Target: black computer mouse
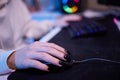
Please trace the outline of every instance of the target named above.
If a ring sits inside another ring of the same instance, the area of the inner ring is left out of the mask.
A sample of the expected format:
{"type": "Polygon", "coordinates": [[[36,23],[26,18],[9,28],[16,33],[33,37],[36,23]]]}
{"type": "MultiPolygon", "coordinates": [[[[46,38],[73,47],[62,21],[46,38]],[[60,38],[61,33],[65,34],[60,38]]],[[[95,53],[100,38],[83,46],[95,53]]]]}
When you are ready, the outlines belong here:
{"type": "Polygon", "coordinates": [[[62,66],[63,67],[56,66],[50,63],[46,65],[50,66],[49,67],[49,71],[51,72],[55,71],[59,71],[66,70],[72,67],[73,63],[72,60],[73,62],[71,55],[72,54],[68,51],[65,52],[67,52],[66,61],[61,60],[60,63],[62,66]]]}

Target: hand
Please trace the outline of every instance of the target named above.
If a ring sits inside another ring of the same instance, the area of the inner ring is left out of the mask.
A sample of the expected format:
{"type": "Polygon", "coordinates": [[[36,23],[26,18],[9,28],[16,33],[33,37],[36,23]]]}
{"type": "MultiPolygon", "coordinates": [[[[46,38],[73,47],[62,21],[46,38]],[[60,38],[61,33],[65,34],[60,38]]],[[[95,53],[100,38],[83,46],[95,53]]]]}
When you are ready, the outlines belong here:
{"type": "Polygon", "coordinates": [[[8,58],[8,66],[11,68],[23,69],[30,68],[36,68],[41,70],[48,71],[48,66],[40,61],[44,61],[49,62],[57,66],[61,66],[60,67],[63,65],[59,64],[60,62],[60,60],[64,60],[65,61],[66,59],[64,57],[66,53],[64,48],[61,47],[55,44],[51,43],[46,43],[36,42],[24,48],[18,50],[14,53],[8,58]]]}
{"type": "Polygon", "coordinates": [[[26,27],[25,25],[24,33],[25,37],[29,38],[33,38],[36,39],[41,38],[39,37],[44,35],[42,34],[46,34],[45,33],[49,31],[47,30],[49,30],[55,25],[53,23],[47,20],[43,21],[39,21],[41,22],[36,21],[32,21],[28,24],[27,25],[26,27]]]}
{"type": "Polygon", "coordinates": [[[28,23],[30,24],[26,26],[29,26],[29,30],[25,31],[25,36],[28,38],[32,38],[39,39],[40,37],[41,36],[53,27],[57,26],[60,27],[58,26],[63,27],[65,27],[69,25],[68,21],[77,21],[83,19],[78,15],[73,14],[71,15],[65,15],[59,18],[54,21],[46,21],[48,20],[39,22],[33,21],[30,23],[28,23]]]}

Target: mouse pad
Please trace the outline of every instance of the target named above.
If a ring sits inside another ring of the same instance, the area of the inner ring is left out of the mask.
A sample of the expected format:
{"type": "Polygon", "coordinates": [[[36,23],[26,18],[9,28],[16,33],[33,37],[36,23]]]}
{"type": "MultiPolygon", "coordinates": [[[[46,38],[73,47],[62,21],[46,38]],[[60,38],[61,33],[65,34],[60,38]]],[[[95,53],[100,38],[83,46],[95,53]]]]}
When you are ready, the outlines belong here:
{"type": "Polygon", "coordinates": [[[118,64],[109,63],[100,61],[93,61],[91,62],[87,62],[79,64],[75,64],[71,67],[67,69],[59,70],[59,69],[55,71],[46,72],[35,69],[19,70],[18,70],[10,75],[8,78],[8,80],[120,80],[120,65],[118,64]]]}
{"type": "MultiPolygon", "coordinates": [[[[85,38],[78,38],[73,40],[72,41],[64,28],[61,32],[51,40],[50,42],[53,42],[58,44],[66,49],[70,50],[70,51],[72,54],[73,59],[78,60],[80,60],[94,57],[98,57],[107,59],[111,60],[118,61],[120,60],[120,33],[111,19],[108,18],[106,21],[106,19],[104,20],[98,21],[102,23],[107,27],[108,27],[108,31],[106,35],[102,36],[85,38]]],[[[120,64],[116,64],[100,61],[93,61],[91,62],[86,62],[79,64],[75,64],[68,68],[59,69],[59,68],[54,71],[47,72],[39,71],[41,70],[32,69],[22,70],[18,70],[10,75],[8,78],[8,80],[120,80],[120,64]]]]}

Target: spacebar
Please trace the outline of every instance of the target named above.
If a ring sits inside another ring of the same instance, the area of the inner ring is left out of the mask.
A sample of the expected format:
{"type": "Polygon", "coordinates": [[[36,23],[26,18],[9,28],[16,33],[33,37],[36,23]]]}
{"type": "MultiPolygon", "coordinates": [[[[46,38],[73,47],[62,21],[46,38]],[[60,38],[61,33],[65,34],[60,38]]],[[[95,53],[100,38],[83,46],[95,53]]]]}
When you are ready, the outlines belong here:
{"type": "Polygon", "coordinates": [[[38,41],[42,42],[48,42],[50,40],[62,30],[62,28],[58,26],[54,28],[50,31],[38,41]]]}

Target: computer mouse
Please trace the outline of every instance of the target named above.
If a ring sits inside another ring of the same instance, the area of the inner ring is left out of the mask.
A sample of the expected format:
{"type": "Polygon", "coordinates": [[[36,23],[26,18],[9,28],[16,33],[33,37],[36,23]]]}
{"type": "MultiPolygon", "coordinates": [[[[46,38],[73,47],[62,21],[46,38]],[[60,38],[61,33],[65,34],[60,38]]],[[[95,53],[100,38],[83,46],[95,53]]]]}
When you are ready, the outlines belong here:
{"type": "Polygon", "coordinates": [[[49,66],[49,70],[50,72],[57,71],[61,71],[69,69],[72,67],[73,63],[72,60],[73,62],[71,55],[72,54],[68,51],[67,50],[67,55],[66,59],[68,60],[65,61],[61,60],[60,63],[62,66],[61,67],[53,65],[54,64],[48,63],[46,64],[49,66]]]}

